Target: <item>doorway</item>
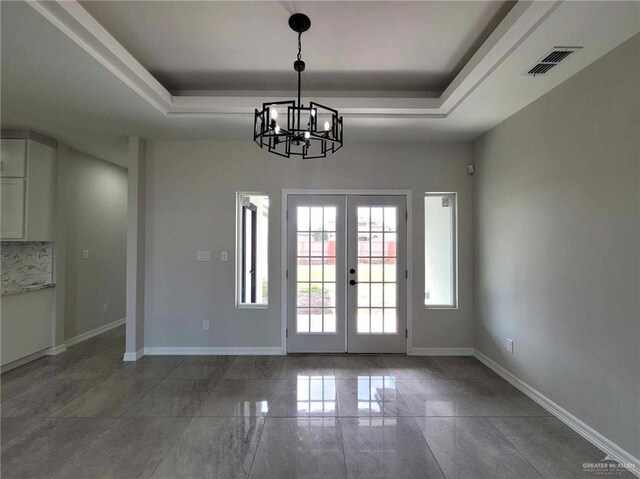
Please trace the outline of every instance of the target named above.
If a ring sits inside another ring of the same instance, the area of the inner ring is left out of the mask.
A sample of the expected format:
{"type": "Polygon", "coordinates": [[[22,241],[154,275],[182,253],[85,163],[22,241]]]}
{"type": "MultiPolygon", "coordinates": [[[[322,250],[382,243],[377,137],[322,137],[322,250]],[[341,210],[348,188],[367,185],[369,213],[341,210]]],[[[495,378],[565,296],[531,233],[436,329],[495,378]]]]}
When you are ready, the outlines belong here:
{"type": "Polygon", "coordinates": [[[287,324],[286,339],[288,352],[305,353],[406,353],[407,235],[406,195],[295,194],[287,196],[287,249],[287,324]]]}

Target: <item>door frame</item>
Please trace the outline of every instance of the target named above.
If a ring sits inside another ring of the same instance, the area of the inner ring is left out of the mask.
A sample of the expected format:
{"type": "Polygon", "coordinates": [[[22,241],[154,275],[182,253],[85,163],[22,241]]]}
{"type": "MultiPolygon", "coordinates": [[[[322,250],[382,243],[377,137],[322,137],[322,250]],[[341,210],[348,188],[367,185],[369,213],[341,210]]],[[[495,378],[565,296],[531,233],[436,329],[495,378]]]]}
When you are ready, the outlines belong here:
{"type": "Polygon", "coordinates": [[[406,200],[407,221],[406,228],[406,267],[408,274],[406,286],[406,326],[407,330],[406,353],[410,354],[412,345],[413,313],[412,303],[413,283],[412,238],[413,232],[412,189],[282,189],[281,212],[281,346],[283,354],[287,354],[287,340],[286,336],[287,322],[287,291],[288,287],[287,268],[287,208],[289,195],[345,195],[376,196],[403,196],[406,200]]]}

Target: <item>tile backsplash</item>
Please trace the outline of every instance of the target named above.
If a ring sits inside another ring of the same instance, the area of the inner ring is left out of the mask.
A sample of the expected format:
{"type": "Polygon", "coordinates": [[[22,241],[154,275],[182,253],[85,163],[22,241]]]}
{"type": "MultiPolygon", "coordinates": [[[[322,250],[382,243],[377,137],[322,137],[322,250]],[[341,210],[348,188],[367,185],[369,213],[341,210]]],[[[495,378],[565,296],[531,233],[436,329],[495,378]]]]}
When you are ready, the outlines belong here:
{"type": "Polygon", "coordinates": [[[51,284],[53,280],[53,254],[51,242],[26,242],[4,241],[0,243],[1,270],[1,287],[3,293],[15,291],[34,286],[39,286],[51,284]]]}

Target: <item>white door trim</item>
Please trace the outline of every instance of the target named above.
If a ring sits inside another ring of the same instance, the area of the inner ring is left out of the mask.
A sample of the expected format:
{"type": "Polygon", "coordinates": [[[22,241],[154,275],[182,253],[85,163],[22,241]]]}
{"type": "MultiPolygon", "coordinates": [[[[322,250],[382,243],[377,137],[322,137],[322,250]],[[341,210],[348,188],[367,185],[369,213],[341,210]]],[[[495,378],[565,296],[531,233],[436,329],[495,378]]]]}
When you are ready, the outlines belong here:
{"type": "Polygon", "coordinates": [[[406,197],[406,204],[408,219],[406,232],[407,249],[406,247],[408,276],[406,286],[406,296],[407,354],[411,354],[412,346],[413,309],[412,304],[413,281],[412,240],[413,230],[412,189],[283,189],[281,203],[281,345],[283,354],[287,354],[286,330],[287,326],[287,279],[286,275],[287,267],[287,219],[286,214],[289,195],[369,195],[402,196],[406,197]]]}

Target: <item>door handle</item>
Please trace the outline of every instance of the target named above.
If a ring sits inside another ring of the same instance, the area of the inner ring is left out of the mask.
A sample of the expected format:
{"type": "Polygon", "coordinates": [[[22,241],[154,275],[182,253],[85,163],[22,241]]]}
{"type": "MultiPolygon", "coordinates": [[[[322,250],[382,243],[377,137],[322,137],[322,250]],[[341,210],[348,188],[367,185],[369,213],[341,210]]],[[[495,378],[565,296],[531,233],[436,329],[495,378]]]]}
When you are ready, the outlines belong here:
{"type": "Polygon", "coordinates": [[[352,279],[349,282],[350,285],[356,285],[358,282],[352,279]]]}

